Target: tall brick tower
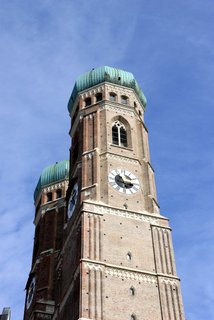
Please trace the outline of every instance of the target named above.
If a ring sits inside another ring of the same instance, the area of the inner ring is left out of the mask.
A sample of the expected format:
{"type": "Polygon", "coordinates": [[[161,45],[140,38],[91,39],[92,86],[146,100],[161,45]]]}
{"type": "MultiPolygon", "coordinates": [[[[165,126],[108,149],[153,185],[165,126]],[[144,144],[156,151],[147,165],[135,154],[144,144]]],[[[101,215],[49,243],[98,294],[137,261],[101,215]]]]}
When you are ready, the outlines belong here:
{"type": "Polygon", "coordinates": [[[34,193],[35,207],[35,219],[34,217],[35,230],[34,245],[31,271],[26,286],[26,295],[24,320],[33,319],[52,319],[55,308],[55,292],[56,290],[55,283],[56,273],[55,275],[56,266],[61,250],[63,242],[63,236],[64,226],[66,219],[66,206],[65,197],[68,186],[69,170],[69,161],[62,161],[44,169],[40,177],[34,193]]]}
{"type": "MultiPolygon", "coordinates": [[[[85,320],[184,320],[184,314],[179,279],[176,272],[171,235],[168,219],[161,215],[157,201],[154,174],[150,161],[148,142],[148,131],[144,122],[144,113],[146,105],[146,99],[132,74],[122,70],[105,66],[94,69],[78,78],[76,82],[68,104],[71,121],[71,136],[69,184],[65,200],[62,206],[62,219],[59,225],[55,218],[53,230],[61,230],[48,233],[54,243],[57,233],[61,241],[57,248],[52,243],[34,254],[33,265],[27,287],[26,319],[85,320]],[[51,250],[50,259],[54,261],[48,269],[43,261],[45,270],[50,270],[47,284],[47,293],[39,298],[44,302],[44,312],[36,319],[36,306],[41,308],[38,301],[41,272],[39,268],[46,250],[51,250]],[[32,282],[35,289],[34,298],[28,299],[32,282]]],[[[37,225],[48,213],[43,209],[35,220],[37,225]]],[[[58,201],[55,200],[55,217],[59,216],[58,201]]],[[[36,245],[36,236],[34,250],[36,245]]]]}

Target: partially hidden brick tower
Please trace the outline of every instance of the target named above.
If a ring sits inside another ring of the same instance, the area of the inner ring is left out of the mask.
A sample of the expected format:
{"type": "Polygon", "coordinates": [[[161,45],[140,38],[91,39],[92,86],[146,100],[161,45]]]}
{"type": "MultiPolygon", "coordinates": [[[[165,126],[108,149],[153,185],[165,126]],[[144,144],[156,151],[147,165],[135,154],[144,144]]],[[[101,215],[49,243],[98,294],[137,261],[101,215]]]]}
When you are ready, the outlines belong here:
{"type": "Polygon", "coordinates": [[[68,108],[71,119],[70,133],[72,140],[70,151],[70,168],[68,177],[68,162],[64,161],[49,168],[48,178],[53,177],[49,181],[45,175],[37,187],[35,196],[36,206],[35,223],[36,227],[32,268],[26,288],[25,320],[42,319],[69,320],[144,320],[184,320],[184,315],[179,278],[177,277],[170,229],[168,219],[161,215],[157,201],[154,174],[150,161],[148,141],[148,131],[144,122],[144,113],[146,105],[146,99],[132,74],[119,69],[105,66],[94,69],[78,78],[68,104],[68,108]],[[59,193],[59,182],[63,185],[60,198],[59,193]]]}

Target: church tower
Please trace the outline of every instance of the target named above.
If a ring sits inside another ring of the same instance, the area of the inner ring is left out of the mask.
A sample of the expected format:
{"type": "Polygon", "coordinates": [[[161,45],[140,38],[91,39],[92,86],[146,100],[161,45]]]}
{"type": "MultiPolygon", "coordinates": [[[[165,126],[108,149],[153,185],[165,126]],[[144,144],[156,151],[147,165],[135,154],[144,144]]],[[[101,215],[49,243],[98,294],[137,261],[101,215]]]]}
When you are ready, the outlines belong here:
{"type": "Polygon", "coordinates": [[[35,229],[34,244],[31,271],[26,286],[26,296],[24,316],[24,320],[52,319],[55,308],[55,294],[56,290],[55,283],[56,273],[55,273],[57,261],[60,254],[63,242],[63,238],[64,226],[66,218],[66,204],[65,199],[69,178],[69,161],[62,161],[44,169],[40,177],[34,193],[35,207],[35,216],[34,221],[35,229]]]}
{"type": "Polygon", "coordinates": [[[150,161],[148,141],[148,132],[144,120],[144,113],[146,106],[146,99],[132,73],[115,68],[105,66],[94,69],[78,78],[73,89],[68,105],[71,122],[70,134],[71,138],[69,184],[65,172],[60,176],[64,186],[61,202],[54,197],[51,208],[43,196],[40,204],[38,194],[47,196],[50,188],[56,189],[57,181],[56,176],[51,181],[40,182],[36,192],[36,216],[35,221],[36,229],[32,269],[27,286],[25,319],[84,320],[184,320],[184,315],[179,278],[177,277],[170,229],[168,219],[161,214],[157,200],[153,168],[150,161]],[[46,269],[46,290],[42,291],[41,272],[46,269]],[[38,226],[43,223],[45,229],[47,219],[48,232],[37,231],[38,226]],[[28,298],[32,282],[35,289],[34,298],[28,298]],[[45,235],[53,241],[43,248],[45,235]],[[43,303],[43,313],[36,314],[36,310],[41,308],[39,301],[43,303]],[[44,262],[44,257],[49,257],[49,264],[44,262]],[[49,210],[54,213],[50,217],[49,210]]]}

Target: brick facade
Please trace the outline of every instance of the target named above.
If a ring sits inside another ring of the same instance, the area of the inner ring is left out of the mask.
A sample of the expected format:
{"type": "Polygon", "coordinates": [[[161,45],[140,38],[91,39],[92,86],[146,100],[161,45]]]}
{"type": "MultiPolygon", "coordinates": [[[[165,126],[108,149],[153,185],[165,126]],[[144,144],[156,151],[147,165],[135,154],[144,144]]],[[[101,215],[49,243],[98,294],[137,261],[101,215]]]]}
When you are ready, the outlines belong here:
{"type": "Polygon", "coordinates": [[[33,261],[31,277],[36,277],[36,291],[31,305],[25,312],[25,320],[46,317],[57,320],[76,320],[80,319],[107,320],[120,320],[121,318],[129,320],[184,320],[184,315],[179,278],[177,277],[170,229],[168,219],[161,215],[157,200],[154,173],[150,160],[148,138],[148,131],[144,122],[144,107],[133,89],[110,83],[104,82],[78,94],[71,113],[71,130],[72,144],[70,150],[70,170],[69,187],[64,189],[64,196],[67,189],[65,201],[56,201],[49,205],[42,203],[36,218],[36,226],[33,261]],[[132,192],[119,191],[120,187],[115,187],[109,183],[108,177],[111,172],[119,169],[132,173],[139,182],[139,189],[132,192]],[[115,121],[123,124],[127,137],[127,146],[117,145],[112,140],[112,126],[115,121]],[[78,183],[78,195],[76,204],[70,218],[66,211],[67,204],[72,196],[73,186],[78,183]],[[102,101],[96,102],[97,93],[102,94],[102,101]],[[116,95],[115,102],[109,99],[111,92],[116,95]],[[90,97],[92,103],[86,106],[84,101],[90,97]],[[121,96],[125,96],[127,100],[126,104],[121,103],[121,96]]]}

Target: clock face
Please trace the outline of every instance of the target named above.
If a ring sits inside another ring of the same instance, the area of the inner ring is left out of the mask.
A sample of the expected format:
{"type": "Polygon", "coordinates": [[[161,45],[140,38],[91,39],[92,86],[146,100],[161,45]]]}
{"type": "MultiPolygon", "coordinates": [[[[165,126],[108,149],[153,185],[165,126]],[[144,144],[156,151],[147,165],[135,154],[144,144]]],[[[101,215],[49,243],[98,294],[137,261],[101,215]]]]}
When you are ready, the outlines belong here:
{"type": "Polygon", "coordinates": [[[76,205],[78,194],[78,185],[76,182],[71,192],[70,199],[69,197],[68,210],[68,217],[69,219],[72,215],[74,211],[76,205]]]}
{"type": "Polygon", "coordinates": [[[30,284],[29,289],[28,287],[27,298],[26,305],[27,309],[29,308],[32,302],[35,290],[36,280],[35,282],[35,277],[33,277],[30,284]]]}
{"type": "Polygon", "coordinates": [[[130,195],[135,193],[139,190],[140,186],[139,185],[139,181],[134,174],[133,174],[127,170],[119,169],[115,169],[110,172],[108,178],[109,182],[112,186],[115,189],[121,193],[127,194],[131,194],[130,195]]]}

